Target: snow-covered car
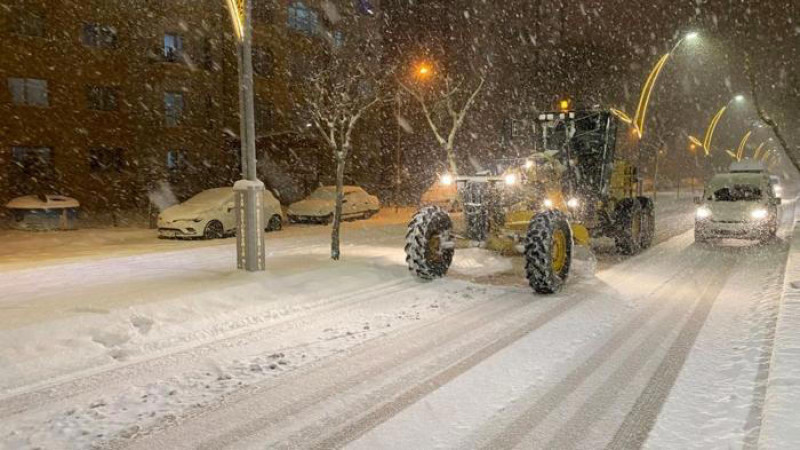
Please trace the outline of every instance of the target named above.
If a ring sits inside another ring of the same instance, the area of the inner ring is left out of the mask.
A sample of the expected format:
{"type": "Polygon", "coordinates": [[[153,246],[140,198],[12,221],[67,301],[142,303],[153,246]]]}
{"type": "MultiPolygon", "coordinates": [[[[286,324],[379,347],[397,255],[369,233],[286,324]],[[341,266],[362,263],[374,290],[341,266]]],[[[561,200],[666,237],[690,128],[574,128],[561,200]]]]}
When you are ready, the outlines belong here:
{"type": "MultiPolygon", "coordinates": [[[[160,237],[181,238],[202,238],[211,239],[234,235],[236,231],[235,199],[234,190],[230,187],[210,189],[203,191],[184,202],[166,209],[158,216],[158,229],[160,237]]],[[[265,190],[263,196],[264,217],[266,222],[265,229],[269,231],[280,230],[283,222],[283,216],[280,204],[270,191],[265,190]]]]}
{"type": "Polygon", "coordinates": [[[457,188],[451,177],[441,177],[422,194],[420,202],[422,206],[432,205],[433,206],[438,206],[448,211],[454,211],[458,210],[458,205],[457,188]]]}
{"type": "MultiPolygon", "coordinates": [[[[336,186],[324,186],[315,190],[308,198],[290,205],[287,212],[290,222],[320,222],[327,223],[332,220],[334,212],[336,196],[336,186]]],[[[380,210],[380,202],[376,196],[368,194],[363,188],[356,186],[344,186],[344,196],[342,208],[342,219],[349,219],[369,218],[380,210]]]]}
{"type": "Polygon", "coordinates": [[[731,238],[754,239],[765,241],[772,239],[776,236],[778,225],[778,207],[782,200],[776,197],[767,174],[755,171],[718,174],[711,179],[704,191],[704,196],[695,198],[697,204],[695,226],[695,242],[703,242],[711,238],[731,238]]]}

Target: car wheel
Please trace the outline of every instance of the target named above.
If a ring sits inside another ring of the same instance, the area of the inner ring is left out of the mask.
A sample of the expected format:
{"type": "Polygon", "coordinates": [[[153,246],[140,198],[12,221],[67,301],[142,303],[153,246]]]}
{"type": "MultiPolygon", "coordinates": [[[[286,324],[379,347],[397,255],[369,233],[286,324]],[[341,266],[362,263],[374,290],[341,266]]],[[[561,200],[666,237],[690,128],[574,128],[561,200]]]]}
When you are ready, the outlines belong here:
{"type": "Polygon", "coordinates": [[[280,216],[278,215],[273,215],[270,219],[267,226],[267,230],[270,231],[278,231],[282,229],[282,220],[280,216]]]}
{"type": "Polygon", "coordinates": [[[203,237],[206,239],[219,239],[224,237],[224,228],[221,222],[214,220],[209,221],[204,230],[203,237]]]}

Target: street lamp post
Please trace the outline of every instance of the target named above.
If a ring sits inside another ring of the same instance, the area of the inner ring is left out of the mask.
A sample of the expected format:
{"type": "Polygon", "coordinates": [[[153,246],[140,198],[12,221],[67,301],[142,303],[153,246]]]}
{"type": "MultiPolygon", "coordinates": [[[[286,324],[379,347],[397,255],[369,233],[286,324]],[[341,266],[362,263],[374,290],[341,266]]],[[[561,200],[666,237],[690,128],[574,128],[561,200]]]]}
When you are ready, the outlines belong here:
{"type": "MultiPolygon", "coordinates": [[[[730,105],[733,101],[740,102],[744,101],[744,95],[737,95],[727,102],[715,115],[712,119],[707,129],[702,145],[706,156],[710,155],[714,132],[719,122],[730,105]]],[[[696,138],[690,137],[690,140],[695,143],[699,142],[696,138]]]]}
{"type": "Polygon", "coordinates": [[[651,95],[657,79],[668,60],[672,55],[685,40],[694,40],[699,34],[695,32],[691,32],[676,42],[672,49],[661,57],[651,71],[645,83],[642,88],[639,101],[636,112],[632,120],[634,128],[640,139],[643,137],[644,129],[644,124],[651,95]]]}
{"type": "Polygon", "coordinates": [[[256,167],[253,74],[252,57],[252,45],[251,0],[227,0],[237,41],[240,90],[240,130],[242,173],[242,179],[235,183],[237,218],[237,268],[249,271],[260,271],[265,270],[263,199],[264,184],[257,179],[256,167]]]}

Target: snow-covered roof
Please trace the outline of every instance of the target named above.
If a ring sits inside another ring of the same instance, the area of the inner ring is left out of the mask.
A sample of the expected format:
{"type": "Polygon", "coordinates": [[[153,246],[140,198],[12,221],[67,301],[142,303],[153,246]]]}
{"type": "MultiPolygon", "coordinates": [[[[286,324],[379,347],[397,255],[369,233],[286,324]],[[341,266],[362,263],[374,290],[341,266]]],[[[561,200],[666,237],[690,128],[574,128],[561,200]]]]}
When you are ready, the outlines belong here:
{"type": "Polygon", "coordinates": [[[748,159],[744,159],[746,160],[732,162],[729,168],[729,172],[762,172],[765,170],[763,164],[759,161],[748,159]]]}
{"type": "Polygon", "coordinates": [[[29,195],[12,199],[6,204],[6,208],[11,209],[55,209],[76,208],[80,206],[79,202],[76,199],[69,197],[57,195],[46,195],[45,200],[35,195],[29,195]]]}

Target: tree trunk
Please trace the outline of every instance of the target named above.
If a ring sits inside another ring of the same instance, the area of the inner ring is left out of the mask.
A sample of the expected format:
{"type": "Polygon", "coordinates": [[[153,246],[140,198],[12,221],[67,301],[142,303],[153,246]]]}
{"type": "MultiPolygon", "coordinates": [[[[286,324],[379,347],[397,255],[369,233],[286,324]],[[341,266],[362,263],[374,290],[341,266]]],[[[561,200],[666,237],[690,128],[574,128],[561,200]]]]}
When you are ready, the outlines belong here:
{"type": "Polygon", "coordinates": [[[456,177],[458,174],[458,170],[456,162],[456,159],[453,147],[455,147],[451,143],[447,143],[445,146],[446,155],[449,168],[450,172],[451,172],[451,176],[456,177]]]}
{"type": "Polygon", "coordinates": [[[340,260],[340,229],[344,197],[343,192],[344,175],[346,158],[342,155],[336,157],[337,166],[336,171],[336,197],[335,208],[332,227],[331,242],[331,258],[334,260],[340,260]]]}

